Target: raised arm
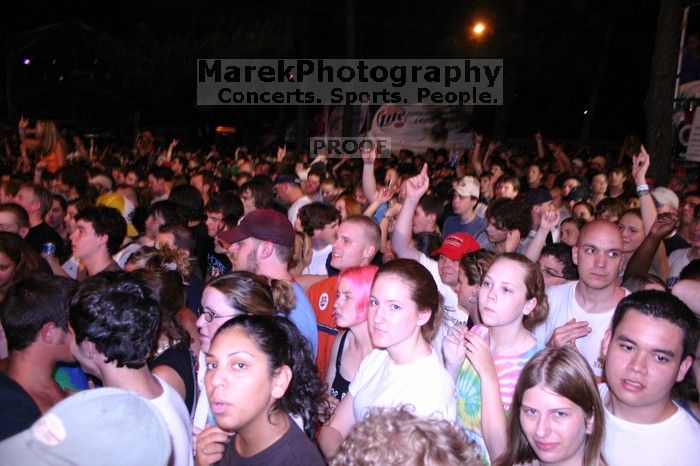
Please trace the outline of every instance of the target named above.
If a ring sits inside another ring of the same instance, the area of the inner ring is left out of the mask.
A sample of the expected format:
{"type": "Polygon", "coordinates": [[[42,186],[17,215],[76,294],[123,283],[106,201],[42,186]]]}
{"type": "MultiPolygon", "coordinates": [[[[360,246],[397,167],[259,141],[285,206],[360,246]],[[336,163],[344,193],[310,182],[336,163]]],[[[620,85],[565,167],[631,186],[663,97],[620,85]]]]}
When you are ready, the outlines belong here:
{"type": "Polygon", "coordinates": [[[540,131],[537,131],[534,136],[536,141],[537,149],[537,159],[543,159],[545,156],[545,150],[542,135],[540,131]]]}
{"type": "Polygon", "coordinates": [[[406,195],[405,200],[397,218],[391,240],[394,251],[398,257],[418,260],[421,253],[411,245],[413,216],[416,208],[420,199],[427,191],[429,187],[429,180],[427,172],[427,164],[424,164],[420,173],[406,181],[406,195]]]}
{"type": "Polygon", "coordinates": [[[363,148],[361,151],[363,160],[362,183],[362,187],[366,197],[371,204],[377,195],[377,185],[374,173],[374,165],[375,157],[374,148],[363,148]]]}
{"type": "Polygon", "coordinates": [[[656,253],[661,245],[663,245],[663,239],[672,232],[675,227],[677,220],[677,216],[671,213],[658,215],[656,220],[652,225],[650,230],[640,245],[630,258],[624,272],[624,279],[635,273],[640,274],[648,274],[656,253]]]}
{"type": "Polygon", "coordinates": [[[534,262],[538,260],[545,244],[548,233],[553,230],[559,225],[560,213],[558,209],[554,208],[542,214],[538,229],[534,237],[528,245],[524,255],[534,262]]]}

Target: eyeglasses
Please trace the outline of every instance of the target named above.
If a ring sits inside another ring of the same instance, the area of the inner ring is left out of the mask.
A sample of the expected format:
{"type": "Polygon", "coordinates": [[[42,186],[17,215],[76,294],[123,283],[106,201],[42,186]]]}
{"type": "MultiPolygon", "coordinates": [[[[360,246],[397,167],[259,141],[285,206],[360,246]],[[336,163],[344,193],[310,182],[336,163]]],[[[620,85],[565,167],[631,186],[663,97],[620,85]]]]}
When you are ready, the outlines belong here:
{"type": "Polygon", "coordinates": [[[205,316],[204,317],[207,322],[211,322],[216,319],[223,318],[232,318],[237,316],[239,314],[231,315],[219,315],[211,311],[207,311],[202,309],[200,309],[200,314],[205,316]]]}

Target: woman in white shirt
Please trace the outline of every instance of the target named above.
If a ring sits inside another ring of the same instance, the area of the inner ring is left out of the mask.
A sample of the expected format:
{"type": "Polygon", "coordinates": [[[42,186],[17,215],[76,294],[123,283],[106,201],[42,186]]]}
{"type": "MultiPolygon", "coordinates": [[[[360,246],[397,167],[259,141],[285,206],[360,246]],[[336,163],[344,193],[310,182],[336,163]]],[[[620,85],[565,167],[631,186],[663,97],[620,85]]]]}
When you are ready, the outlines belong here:
{"type": "Polygon", "coordinates": [[[430,272],[418,262],[408,259],[397,259],[382,266],[375,277],[371,291],[368,323],[370,336],[375,349],[363,360],[347,394],[337,407],[329,423],[322,427],[319,437],[319,445],[326,458],[332,457],[355,423],[361,421],[373,407],[395,407],[410,404],[413,414],[422,417],[433,417],[453,420],[456,415],[456,402],[454,384],[429,343],[440,325],[443,315],[440,294],[430,272]]]}

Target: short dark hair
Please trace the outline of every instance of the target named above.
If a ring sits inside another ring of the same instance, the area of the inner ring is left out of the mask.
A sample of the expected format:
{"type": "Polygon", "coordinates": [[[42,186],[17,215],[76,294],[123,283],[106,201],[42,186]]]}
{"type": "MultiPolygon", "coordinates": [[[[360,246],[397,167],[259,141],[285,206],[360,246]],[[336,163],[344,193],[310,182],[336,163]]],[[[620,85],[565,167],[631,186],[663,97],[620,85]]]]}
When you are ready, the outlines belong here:
{"type": "Polygon", "coordinates": [[[231,228],[235,227],[245,211],[241,200],[239,196],[230,192],[224,192],[211,197],[205,208],[205,212],[214,212],[221,213],[223,217],[223,220],[227,228],[231,228]]]}
{"type": "Polygon", "coordinates": [[[613,336],[617,328],[629,310],[633,310],[650,317],[664,320],[679,327],[683,333],[683,352],[681,359],[694,355],[698,342],[699,325],[697,318],[687,305],[670,293],[654,290],[641,290],[633,293],[622,299],[618,304],[613,316],[611,326],[613,336]]]}
{"type": "Polygon", "coordinates": [[[165,224],[160,227],[160,233],[169,233],[173,234],[175,246],[180,249],[188,250],[191,256],[193,254],[196,246],[196,239],[189,227],[182,223],[173,223],[171,224],[165,224]]]}
{"type": "Polygon", "coordinates": [[[88,207],[78,212],[75,218],[77,221],[82,220],[90,223],[98,236],[108,235],[107,245],[107,249],[110,254],[115,254],[119,249],[126,235],[127,225],[125,220],[119,211],[113,208],[104,206],[98,207],[88,207]]]}
{"type": "Polygon", "coordinates": [[[29,227],[29,219],[27,211],[21,206],[15,203],[6,203],[4,204],[0,204],[0,212],[7,212],[13,214],[15,218],[18,228],[22,228],[29,227]]]}
{"type": "Polygon", "coordinates": [[[53,322],[56,326],[64,330],[68,330],[68,315],[67,304],[70,297],[78,285],[77,281],[68,278],[46,274],[39,274],[19,280],[9,291],[2,306],[1,314],[2,322],[7,338],[8,349],[20,351],[28,347],[35,341],[42,326],[49,322],[53,322]]]}
{"type": "Polygon", "coordinates": [[[190,221],[201,220],[204,209],[204,203],[201,193],[194,187],[188,184],[183,184],[174,187],[169,194],[168,200],[174,202],[178,207],[179,212],[184,218],[184,220],[190,221]]]}
{"type": "Polygon", "coordinates": [[[491,202],[486,211],[485,216],[487,220],[493,219],[496,227],[500,230],[519,230],[523,239],[528,235],[532,224],[532,220],[530,210],[522,201],[504,198],[500,198],[491,202]]]}
{"type": "Polygon", "coordinates": [[[554,257],[563,264],[563,277],[567,280],[579,280],[577,265],[574,264],[572,256],[572,247],[564,243],[552,243],[554,244],[545,245],[542,249],[541,256],[550,256],[554,257]]]}
{"type": "Polygon", "coordinates": [[[340,213],[334,206],[318,202],[317,202],[301,206],[298,212],[298,216],[304,232],[312,238],[315,230],[322,229],[326,226],[340,219],[340,213]]]}
{"type": "Polygon", "coordinates": [[[63,196],[59,194],[52,194],[52,202],[57,200],[64,212],[68,209],[67,208],[68,204],[64,196],[63,196]]]}
{"type": "Polygon", "coordinates": [[[419,199],[418,206],[423,210],[426,215],[435,214],[436,220],[440,219],[443,215],[445,206],[442,200],[437,196],[433,194],[425,194],[419,199]]]}
{"type": "Polygon", "coordinates": [[[274,200],[273,183],[271,179],[268,176],[258,175],[245,183],[241,186],[239,192],[242,193],[249,190],[253,196],[256,209],[257,208],[270,208],[273,204],[274,200]]]}
{"type": "Polygon", "coordinates": [[[121,271],[115,272],[102,272],[86,279],[78,288],[69,304],[69,321],[78,344],[86,340],[95,344],[97,350],[105,356],[107,363],[116,362],[117,367],[140,368],[145,366],[158,334],[161,319],[159,305],[151,296],[151,292],[142,279],[136,275],[121,271]]]}
{"type": "Polygon", "coordinates": [[[166,167],[161,166],[157,166],[149,170],[148,174],[153,176],[154,178],[168,182],[172,181],[174,175],[171,169],[166,167]]]}
{"type": "Polygon", "coordinates": [[[163,219],[165,224],[178,223],[185,220],[179,211],[178,206],[175,202],[168,200],[164,200],[152,203],[148,210],[148,216],[159,214],[163,219]]]}

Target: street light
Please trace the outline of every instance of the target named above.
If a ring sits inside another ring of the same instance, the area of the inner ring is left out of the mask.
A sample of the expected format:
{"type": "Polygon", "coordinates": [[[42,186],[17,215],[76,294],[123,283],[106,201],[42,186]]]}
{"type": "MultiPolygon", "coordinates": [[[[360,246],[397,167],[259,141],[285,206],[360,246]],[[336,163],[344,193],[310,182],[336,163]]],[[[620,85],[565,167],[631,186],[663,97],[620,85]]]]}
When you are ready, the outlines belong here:
{"type": "Polygon", "coordinates": [[[482,22],[478,22],[473,26],[472,31],[476,36],[482,36],[486,30],[486,25],[482,22]]]}

